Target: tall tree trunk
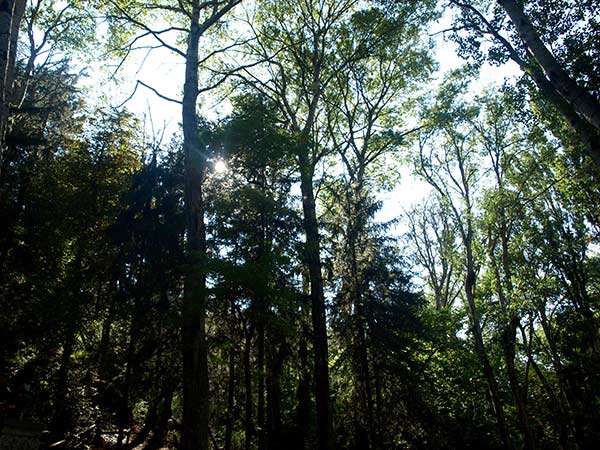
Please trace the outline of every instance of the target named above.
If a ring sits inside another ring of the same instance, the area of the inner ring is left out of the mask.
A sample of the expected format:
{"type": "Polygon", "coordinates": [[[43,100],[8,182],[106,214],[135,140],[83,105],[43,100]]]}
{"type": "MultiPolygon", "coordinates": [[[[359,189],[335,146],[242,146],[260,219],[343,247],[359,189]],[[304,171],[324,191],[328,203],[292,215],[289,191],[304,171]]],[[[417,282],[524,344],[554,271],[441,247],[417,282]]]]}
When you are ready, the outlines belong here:
{"type": "Polygon", "coordinates": [[[70,368],[70,360],[74,350],[76,334],[75,325],[69,324],[66,329],[66,333],[63,345],[63,351],[61,357],[61,362],[57,378],[57,382],[54,394],[54,413],[52,426],[52,430],[56,439],[63,438],[69,426],[70,419],[69,415],[67,399],[68,383],[68,379],[70,368]]]}
{"type": "Polygon", "coordinates": [[[281,384],[280,380],[284,362],[287,352],[287,343],[282,343],[279,349],[276,349],[276,340],[270,340],[268,347],[268,358],[269,362],[267,372],[267,422],[266,426],[267,430],[266,447],[269,450],[276,450],[280,449],[282,445],[281,438],[281,384]]]}
{"type": "Polygon", "coordinates": [[[130,324],[129,337],[126,360],[126,365],[123,384],[121,394],[120,404],[118,416],[118,423],[117,448],[122,448],[125,428],[130,423],[130,400],[131,382],[134,360],[135,352],[138,336],[138,318],[141,314],[141,309],[138,305],[138,301],[136,301],[136,306],[132,315],[130,324]]]}
{"type": "Polygon", "coordinates": [[[356,335],[354,339],[354,361],[356,381],[356,398],[357,396],[356,413],[356,448],[362,450],[369,450],[373,431],[373,405],[369,365],[368,364],[368,354],[366,344],[364,325],[362,322],[362,307],[359,313],[358,311],[356,335]]]}
{"type": "Polygon", "coordinates": [[[154,450],[162,448],[168,433],[169,425],[169,421],[172,415],[172,403],[174,392],[173,385],[168,385],[162,392],[162,399],[159,408],[156,427],[154,427],[153,434],[149,441],[143,450],[154,450]]]}
{"type": "Polygon", "coordinates": [[[4,164],[6,136],[8,126],[9,108],[9,102],[11,101],[15,72],[18,38],[21,22],[26,6],[26,0],[0,0],[0,180],[2,179],[2,175],[1,171],[4,164]]]}
{"type": "Polygon", "coordinates": [[[186,220],[186,248],[189,266],[184,280],[184,291],[182,311],[183,400],[183,408],[181,446],[182,450],[207,450],[209,435],[208,423],[209,417],[209,389],[206,332],[206,231],[204,222],[205,210],[203,195],[203,180],[206,161],[199,133],[199,123],[196,111],[199,89],[198,67],[199,63],[199,41],[205,31],[216,23],[242,0],[226,0],[222,2],[206,2],[198,0],[190,0],[186,11],[189,21],[187,47],[185,55],[185,76],[182,105],[182,118],[184,161],[184,205],[186,220]],[[208,16],[200,23],[200,11],[210,11],[208,16]]]}
{"type": "Polygon", "coordinates": [[[518,317],[513,313],[510,318],[509,323],[504,326],[502,340],[504,356],[509,383],[514,400],[517,407],[517,412],[526,450],[535,450],[536,446],[531,431],[529,424],[529,417],[527,411],[525,397],[520,383],[515,365],[515,356],[516,332],[519,321],[518,317]]]}
{"type": "Polygon", "coordinates": [[[595,128],[596,133],[600,133],[600,103],[588,92],[577,84],[569,75],[544,44],[524,11],[522,6],[517,0],[498,0],[499,4],[504,8],[524,44],[526,45],[533,57],[543,70],[553,86],[573,107],[581,115],[595,128]]]}
{"type": "Polygon", "coordinates": [[[453,206],[458,224],[465,251],[465,265],[466,273],[464,291],[471,318],[471,322],[476,354],[480,362],[483,374],[485,378],[497,425],[499,434],[505,450],[510,450],[512,446],[506,423],[503,407],[500,399],[497,381],[486,351],[481,326],[480,316],[475,303],[476,265],[473,252],[474,240],[473,209],[471,194],[471,187],[467,173],[468,168],[465,164],[466,161],[462,152],[462,147],[455,147],[455,154],[460,174],[462,197],[466,208],[461,216],[453,206]]]}
{"type": "Polygon", "coordinates": [[[300,364],[297,392],[296,421],[296,437],[295,442],[297,450],[304,450],[306,447],[306,439],[308,434],[310,405],[310,372],[308,362],[308,352],[306,334],[303,329],[299,342],[298,349],[299,364],[300,364]]]}
{"type": "MultiPolygon", "coordinates": [[[[268,306],[266,297],[262,294],[257,294],[256,299],[257,345],[257,436],[257,450],[265,450],[266,441],[265,402],[265,331],[268,306]]],[[[257,241],[256,262],[261,266],[271,246],[272,237],[269,229],[267,215],[264,205],[261,205],[257,218],[257,241]]],[[[259,185],[262,192],[266,192],[267,186],[267,179],[264,165],[259,172],[259,185]]],[[[268,280],[263,288],[268,289],[268,280]]]]}
{"type": "MultiPolygon", "coordinates": [[[[360,209],[360,205],[351,215],[347,233],[350,252],[350,279],[354,306],[353,329],[353,339],[352,343],[353,351],[353,368],[355,379],[355,386],[354,391],[356,405],[355,416],[355,445],[357,449],[366,450],[370,449],[370,441],[372,436],[373,420],[372,394],[366,337],[364,307],[357,257],[357,245],[359,230],[363,227],[360,218],[364,213],[360,209]]],[[[359,199],[361,194],[357,192],[354,196],[359,199]]]]}
{"type": "Polygon", "coordinates": [[[304,220],[304,230],[306,235],[305,250],[305,261],[309,271],[310,291],[313,332],[313,342],[315,381],[315,390],[317,429],[317,444],[319,450],[326,450],[330,449],[331,425],[331,418],[329,412],[328,346],[327,336],[326,313],[320,255],[320,239],[316,211],[315,197],[313,187],[313,180],[314,168],[308,157],[309,145],[300,145],[299,161],[301,176],[301,186],[304,220]]]}
{"type": "Polygon", "coordinates": [[[10,38],[8,56],[8,61],[3,86],[6,91],[6,101],[10,103],[13,99],[13,91],[16,72],[15,71],[16,65],[19,33],[22,21],[26,8],[27,0],[13,0],[14,4],[10,27],[10,38]]]}
{"type": "MultiPolygon", "coordinates": [[[[515,364],[516,344],[516,338],[517,330],[520,325],[520,320],[516,313],[511,311],[511,304],[513,300],[513,288],[512,271],[510,262],[508,226],[504,207],[500,204],[499,215],[499,232],[501,248],[501,259],[502,275],[494,255],[494,246],[489,245],[489,256],[493,266],[500,306],[504,315],[509,321],[502,325],[501,340],[508,378],[513,398],[517,407],[517,414],[526,450],[535,450],[536,446],[530,429],[525,397],[520,383],[515,364]]],[[[500,175],[501,168],[496,164],[495,169],[499,190],[504,191],[502,179],[500,175]]],[[[496,158],[495,163],[500,160],[496,158]]]]}
{"type": "Polygon", "coordinates": [[[561,396],[567,409],[570,413],[576,442],[581,449],[588,448],[586,425],[584,418],[585,414],[585,409],[580,394],[583,390],[580,385],[580,381],[569,376],[561,361],[556,338],[546,314],[546,303],[538,304],[538,314],[550,354],[550,359],[558,380],[558,384],[561,396]]]}
{"type": "Polygon", "coordinates": [[[257,331],[257,368],[258,372],[257,389],[257,420],[258,450],[265,450],[265,406],[264,402],[265,398],[265,363],[264,365],[265,342],[264,311],[262,311],[264,302],[262,299],[259,299],[259,313],[257,331]]]}
{"type": "Polygon", "coordinates": [[[381,379],[381,370],[378,364],[378,356],[372,353],[373,380],[374,384],[374,394],[375,398],[373,432],[372,440],[373,448],[377,450],[383,448],[383,443],[384,427],[382,426],[383,420],[383,395],[382,391],[383,389],[381,379]]]}
{"type": "MultiPolygon", "coordinates": [[[[109,294],[110,298],[110,303],[108,306],[108,312],[102,324],[101,334],[101,338],[98,350],[98,357],[97,362],[99,377],[104,380],[110,364],[110,346],[112,325],[116,315],[116,309],[115,304],[116,300],[114,295],[111,291],[109,294]]],[[[111,283],[111,287],[115,287],[115,285],[111,283]]]]}
{"type": "Polygon", "coordinates": [[[224,450],[232,450],[233,421],[234,411],[235,378],[235,349],[232,342],[231,348],[229,350],[228,375],[227,404],[225,432],[225,443],[224,450]]]}
{"type": "Polygon", "coordinates": [[[244,407],[245,409],[244,432],[245,436],[244,447],[245,450],[250,450],[252,441],[253,431],[253,425],[252,416],[253,408],[252,379],[250,358],[251,350],[251,345],[253,334],[253,324],[249,328],[246,332],[243,355],[244,384],[245,392],[245,403],[244,407]]]}
{"type": "Polygon", "coordinates": [[[182,120],[185,175],[184,179],[187,251],[189,265],[184,282],[182,338],[183,364],[183,408],[181,446],[182,450],[208,450],[208,431],[209,397],[206,335],[205,325],[206,291],[205,259],[206,255],[206,234],[204,222],[204,207],[202,189],[205,163],[198,129],[199,125],[196,110],[198,94],[198,59],[199,39],[202,33],[199,25],[200,7],[199,0],[193,0],[191,4],[190,25],[186,53],[185,76],[182,110],[182,120]]]}
{"type": "Polygon", "coordinates": [[[466,260],[466,267],[467,273],[465,281],[465,295],[470,312],[472,324],[472,328],[475,344],[475,350],[480,362],[487,385],[495,416],[500,437],[506,450],[511,450],[511,445],[502,404],[500,400],[497,382],[485,348],[481,327],[479,314],[476,307],[475,300],[475,286],[476,278],[472,247],[472,234],[469,223],[467,234],[465,238],[466,260]]]}
{"type": "MultiPolygon", "coordinates": [[[[117,289],[117,281],[114,272],[108,287],[108,310],[103,322],[101,330],[101,335],[96,362],[97,366],[98,376],[104,387],[101,391],[103,396],[106,395],[104,391],[109,384],[110,375],[111,357],[111,336],[113,323],[116,317],[117,289]]],[[[97,416],[95,432],[95,441],[100,441],[105,424],[104,422],[105,418],[101,414],[97,416]]]]}
{"type": "Polygon", "coordinates": [[[550,401],[554,414],[553,414],[555,425],[559,430],[559,440],[562,447],[565,450],[573,447],[570,444],[570,428],[572,428],[572,419],[570,413],[564,405],[562,400],[556,396],[554,390],[551,386],[546,377],[542,372],[537,363],[530,354],[528,357],[531,365],[550,401]]]}

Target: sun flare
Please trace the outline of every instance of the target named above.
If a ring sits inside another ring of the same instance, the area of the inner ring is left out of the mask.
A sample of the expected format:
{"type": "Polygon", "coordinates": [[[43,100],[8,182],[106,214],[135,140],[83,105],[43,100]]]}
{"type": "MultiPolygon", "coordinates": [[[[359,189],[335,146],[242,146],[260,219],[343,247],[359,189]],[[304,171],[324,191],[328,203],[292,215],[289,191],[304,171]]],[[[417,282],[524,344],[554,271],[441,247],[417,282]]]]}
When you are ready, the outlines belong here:
{"type": "Polygon", "coordinates": [[[214,169],[216,173],[221,174],[227,171],[227,167],[226,163],[222,160],[216,160],[214,164],[214,169]]]}

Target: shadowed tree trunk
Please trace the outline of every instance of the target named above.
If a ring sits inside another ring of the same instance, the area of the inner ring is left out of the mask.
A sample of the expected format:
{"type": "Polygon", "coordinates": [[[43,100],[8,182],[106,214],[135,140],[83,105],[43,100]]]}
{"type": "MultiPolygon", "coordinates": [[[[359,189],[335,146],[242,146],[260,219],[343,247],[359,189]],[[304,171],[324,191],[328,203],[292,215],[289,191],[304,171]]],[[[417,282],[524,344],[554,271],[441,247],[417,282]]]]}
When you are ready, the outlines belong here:
{"type": "Polygon", "coordinates": [[[305,251],[305,260],[309,273],[310,291],[313,332],[314,369],[315,373],[315,395],[317,415],[317,440],[319,450],[325,450],[329,448],[329,441],[331,434],[331,424],[329,410],[328,344],[327,339],[326,313],[320,255],[320,242],[313,185],[314,166],[311,164],[307,155],[308,149],[302,144],[299,154],[302,199],[304,218],[304,228],[306,236],[305,251]]]}
{"type": "Polygon", "coordinates": [[[200,7],[199,0],[193,0],[192,5],[186,55],[185,78],[182,109],[182,118],[184,157],[185,207],[188,268],[184,283],[182,344],[183,354],[183,411],[181,444],[182,450],[208,450],[208,425],[209,403],[207,356],[205,321],[205,287],[206,277],[204,268],[206,252],[206,234],[204,220],[204,207],[202,187],[205,162],[200,140],[196,107],[198,95],[198,51],[201,34],[199,23],[200,7]]]}
{"type": "Polygon", "coordinates": [[[300,367],[297,391],[296,422],[296,431],[295,448],[298,450],[304,450],[306,446],[306,438],[308,434],[310,406],[310,371],[308,363],[308,354],[306,334],[303,330],[298,346],[298,354],[300,367]]]}
{"type": "Polygon", "coordinates": [[[281,412],[281,375],[284,361],[288,352],[287,343],[282,343],[278,350],[275,341],[270,341],[268,347],[268,358],[269,362],[267,372],[266,382],[267,386],[267,397],[266,430],[267,428],[266,445],[268,450],[276,450],[282,447],[281,436],[281,427],[282,423],[281,412]]]}
{"type": "Polygon", "coordinates": [[[225,450],[231,450],[232,448],[233,419],[234,411],[235,377],[235,350],[233,344],[229,350],[228,375],[227,404],[225,432],[225,450]]]}
{"type": "Polygon", "coordinates": [[[202,2],[198,0],[191,0],[185,13],[189,19],[187,46],[185,54],[185,76],[182,105],[182,118],[184,161],[184,205],[186,221],[186,246],[188,261],[188,268],[184,282],[182,329],[183,377],[183,408],[181,446],[182,450],[208,450],[209,391],[205,318],[206,310],[206,250],[205,207],[203,197],[203,180],[206,161],[199,133],[199,123],[196,109],[199,92],[198,68],[199,64],[199,41],[203,34],[242,0],[226,0],[222,2],[202,2]],[[209,15],[200,22],[200,16],[202,11],[210,11],[209,15]]]}
{"type": "Polygon", "coordinates": [[[505,450],[510,450],[512,447],[502,404],[499,393],[498,383],[489,359],[482,332],[480,315],[476,303],[476,283],[477,279],[476,262],[474,251],[475,244],[474,203],[472,195],[474,170],[469,164],[467,143],[453,134],[454,130],[445,130],[451,136],[450,142],[445,150],[446,165],[439,169],[433,167],[426,162],[421,149],[420,160],[420,173],[448,204],[452,212],[453,218],[456,222],[464,249],[464,268],[465,272],[464,293],[471,321],[471,328],[473,335],[475,353],[481,365],[482,372],[486,381],[489,396],[495,417],[499,435],[505,450]],[[460,199],[463,209],[458,207],[440,177],[439,171],[444,171],[451,178],[460,191],[460,199]],[[452,158],[453,162],[456,166],[451,168],[448,164],[448,158],[452,158]],[[451,172],[456,170],[456,176],[451,172]]]}
{"type": "Polygon", "coordinates": [[[265,398],[264,394],[265,388],[265,366],[264,361],[265,345],[264,306],[264,300],[260,298],[258,302],[259,312],[257,331],[257,367],[258,371],[257,390],[257,420],[258,450],[265,450],[265,398]]]}
{"type": "Polygon", "coordinates": [[[486,380],[500,436],[506,450],[511,450],[511,445],[502,404],[500,400],[497,382],[485,348],[481,327],[479,314],[476,307],[474,294],[476,278],[474,267],[474,261],[472,251],[472,231],[469,230],[465,240],[467,268],[466,266],[467,273],[465,281],[465,294],[471,317],[471,326],[475,343],[475,350],[481,365],[484,376],[486,380]]]}
{"type": "Polygon", "coordinates": [[[130,423],[131,410],[130,405],[131,380],[134,367],[135,351],[140,331],[139,326],[139,319],[142,315],[141,305],[139,299],[136,299],[133,313],[130,320],[129,335],[129,341],[127,349],[126,365],[120,401],[118,423],[117,448],[122,448],[125,435],[125,429],[130,423]]]}
{"type": "Polygon", "coordinates": [[[67,397],[68,380],[70,368],[70,360],[74,350],[75,345],[76,333],[74,323],[67,326],[63,347],[60,366],[57,377],[57,381],[54,398],[54,413],[52,427],[55,439],[62,439],[70,426],[69,423],[70,421],[68,408],[67,397]]]}
{"type": "Polygon", "coordinates": [[[173,386],[167,386],[162,393],[162,399],[160,403],[159,408],[156,426],[154,427],[153,434],[146,446],[144,450],[155,450],[162,447],[167,437],[169,426],[169,421],[172,415],[172,403],[174,392],[173,386]]]}
{"type": "Polygon", "coordinates": [[[253,425],[252,415],[253,409],[252,378],[250,357],[252,345],[252,340],[254,333],[254,323],[252,322],[249,327],[245,327],[245,338],[243,356],[244,384],[245,396],[245,401],[244,408],[245,412],[244,427],[244,433],[245,437],[244,442],[244,450],[250,450],[252,445],[253,425]]]}
{"type": "Polygon", "coordinates": [[[0,0],[0,181],[2,178],[2,170],[4,159],[6,136],[8,126],[9,104],[11,100],[14,81],[19,30],[26,6],[26,0],[0,0]]]}

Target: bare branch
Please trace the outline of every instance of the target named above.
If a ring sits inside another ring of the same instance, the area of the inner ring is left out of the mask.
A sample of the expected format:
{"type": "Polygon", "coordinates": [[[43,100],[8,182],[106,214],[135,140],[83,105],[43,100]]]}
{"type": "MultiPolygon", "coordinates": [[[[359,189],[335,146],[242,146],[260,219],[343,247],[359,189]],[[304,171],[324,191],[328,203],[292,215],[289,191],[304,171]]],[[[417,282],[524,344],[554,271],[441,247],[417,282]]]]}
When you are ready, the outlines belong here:
{"type": "Polygon", "coordinates": [[[167,101],[179,104],[182,104],[182,101],[172,98],[160,93],[157,89],[145,83],[140,80],[137,80],[133,91],[130,96],[127,97],[122,103],[117,106],[117,108],[120,108],[126,104],[130,100],[131,100],[137,91],[138,86],[141,85],[146,88],[150,90],[160,98],[167,101]]]}

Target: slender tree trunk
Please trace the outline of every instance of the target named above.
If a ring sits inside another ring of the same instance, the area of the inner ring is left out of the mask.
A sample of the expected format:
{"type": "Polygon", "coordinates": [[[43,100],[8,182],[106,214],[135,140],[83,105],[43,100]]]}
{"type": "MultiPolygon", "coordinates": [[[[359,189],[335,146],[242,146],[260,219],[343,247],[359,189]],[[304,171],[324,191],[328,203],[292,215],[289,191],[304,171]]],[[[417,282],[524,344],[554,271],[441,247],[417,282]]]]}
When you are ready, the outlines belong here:
{"type": "Polygon", "coordinates": [[[303,222],[306,236],[305,251],[305,261],[308,267],[309,273],[311,306],[313,330],[313,344],[315,375],[315,391],[317,427],[317,442],[319,450],[326,450],[330,449],[331,425],[331,418],[329,412],[328,346],[327,336],[326,313],[320,255],[320,239],[316,211],[315,197],[313,187],[313,173],[314,169],[307,155],[308,145],[301,145],[299,156],[299,161],[301,176],[301,187],[304,218],[303,222]]]}
{"type": "Polygon", "coordinates": [[[113,275],[108,286],[108,310],[105,318],[102,324],[101,338],[98,350],[97,362],[98,372],[100,379],[106,380],[108,370],[110,363],[110,355],[112,326],[116,316],[116,308],[117,298],[116,294],[117,290],[117,277],[114,272],[113,275]]]}
{"type": "Polygon", "coordinates": [[[199,24],[200,7],[199,0],[193,0],[191,4],[190,27],[187,44],[182,112],[182,119],[185,175],[184,179],[187,251],[189,266],[184,282],[182,339],[183,359],[183,408],[181,446],[182,450],[208,450],[208,427],[209,401],[207,351],[205,323],[206,295],[206,276],[204,267],[206,254],[206,234],[204,222],[204,207],[202,189],[203,181],[204,157],[200,140],[196,110],[198,94],[198,57],[199,39],[202,33],[199,24]]]}
{"type": "Polygon", "coordinates": [[[143,450],[154,450],[162,448],[168,433],[169,425],[169,421],[172,415],[172,403],[174,392],[173,386],[169,385],[162,393],[162,400],[159,409],[156,426],[154,427],[153,434],[148,443],[143,450]]]}
{"type": "MultiPolygon", "coordinates": [[[[112,300],[111,302],[107,316],[102,324],[101,337],[98,353],[98,369],[100,377],[103,378],[107,370],[109,362],[111,333],[112,326],[115,316],[115,309],[112,300]]],[[[110,297],[114,297],[112,293],[110,297]]]]}
{"type": "Polygon", "coordinates": [[[571,425],[571,414],[565,408],[562,401],[556,396],[554,391],[546,377],[542,372],[535,360],[530,355],[530,363],[532,367],[550,400],[554,411],[555,423],[559,431],[559,439],[561,446],[564,450],[571,448],[569,436],[570,436],[569,429],[571,425]]]}
{"type": "Polygon", "coordinates": [[[471,318],[476,355],[478,356],[487,385],[489,394],[497,424],[499,434],[505,450],[509,450],[512,448],[497,382],[494,372],[488,357],[483,338],[479,313],[475,301],[475,290],[476,280],[475,261],[473,251],[474,240],[473,209],[471,195],[471,186],[469,182],[464,156],[461,147],[455,147],[455,154],[461,178],[462,198],[465,204],[464,219],[455,208],[456,219],[459,224],[459,228],[465,251],[465,265],[466,273],[464,291],[471,318]]]}
{"type": "Polygon", "coordinates": [[[15,71],[17,58],[18,40],[22,21],[26,8],[27,0],[14,0],[13,13],[11,18],[10,31],[10,38],[7,68],[5,74],[5,81],[4,88],[6,91],[6,101],[10,103],[13,99],[13,91],[16,72],[15,71]]]}
{"type": "Polygon", "coordinates": [[[67,397],[68,379],[70,368],[70,360],[74,350],[76,334],[75,327],[71,325],[67,327],[61,358],[61,362],[57,377],[57,381],[54,398],[54,412],[52,429],[56,439],[60,439],[64,437],[65,433],[68,429],[70,420],[68,408],[67,397]]]}
{"type": "Polygon", "coordinates": [[[253,324],[249,328],[246,332],[243,355],[244,384],[245,390],[245,422],[244,430],[245,432],[244,450],[250,450],[251,448],[253,434],[253,423],[252,416],[253,408],[252,379],[250,357],[252,344],[253,330],[253,324]]]}
{"type": "Polygon", "coordinates": [[[539,304],[538,309],[540,323],[550,351],[550,359],[557,377],[560,392],[565,405],[570,413],[575,439],[580,449],[590,448],[588,437],[586,422],[584,418],[586,409],[582,401],[581,394],[583,390],[580,385],[581,380],[575,379],[569,376],[560,359],[560,355],[554,333],[547,318],[545,308],[546,304],[539,304]]]}
{"type": "Polygon", "coordinates": [[[141,313],[136,300],[136,307],[132,315],[131,319],[129,335],[129,341],[127,351],[125,373],[121,395],[118,419],[118,424],[119,426],[117,438],[117,448],[122,448],[123,442],[125,435],[124,431],[130,420],[130,403],[129,399],[130,395],[131,381],[133,368],[135,352],[138,336],[138,326],[137,324],[138,318],[141,313]]]}
{"type": "MultiPolygon", "coordinates": [[[[506,216],[504,208],[501,204],[499,211],[499,232],[501,248],[501,254],[502,276],[494,255],[493,246],[489,246],[489,256],[493,266],[500,306],[505,317],[507,316],[508,322],[502,325],[502,337],[501,341],[509,384],[516,405],[522,435],[526,450],[535,450],[536,446],[530,429],[525,400],[515,365],[516,341],[517,329],[520,325],[520,318],[509,309],[512,302],[513,292],[512,270],[510,264],[509,241],[506,216]]],[[[501,169],[496,165],[495,169],[497,176],[498,188],[503,192],[502,180],[499,174],[501,169]]]]}
{"type": "Polygon", "coordinates": [[[9,71],[9,58],[11,39],[12,25],[14,14],[15,0],[1,0],[0,3],[0,99],[2,102],[2,113],[4,113],[5,102],[7,98],[6,93],[7,72],[9,71]]]}
{"type": "MultiPolygon", "coordinates": [[[[257,423],[257,450],[265,450],[266,441],[265,400],[265,331],[268,306],[267,300],[264,295],[260,294],[256,295],[257,329],[257,423]]],[[[263,205],[259,211],[257,218],[257,240],[258,246],[256,254],[256,262],[260,265],[271,248],[270,243],[272,239],[269,232],[267,213],[263,205]]],[[[267,186],[267,180],[265,168],[261,167],[259,178],[259,185],[262,192],[266,192],[267,186]]],[[[264,287],[268,288],[268,282],[264,287]]]]}
{"type": "Polygon", "coordinates": [[[374,396],[375,402],[373,410],[374,414],[372,445],[373,449],[378,450],[384,448],[383,443],[384,427],[382,426],[383,420],[383,398],[381,376],[381,370],[378,364],[377,355],[372,353],[371,355],[373,371],[374,396]]]}
{"type": "Polygon", "coordinates": [[[517,407],[517,412],[526,450],[536,450],[535,442],[531,433],[525,399],[521,385],[519,381],[515,363],[516,330],[518,325],[519,320],[516,315],[512,315],[509,324],[505,325],[503,332],[503,344],[504,356],[509,383],[514,400],[517,407]]]}
{"type": "Polygon", "coordinates": [[[475,302],[475,287],[476,277],[474,267],[474,262],[472,248],[472,233],[469,229],[465,238],[466,262],[467,275],[465,281],[465,295],[470,312],[472,324],[472,328],[475,344],[475,350],[480,362],[487,385],[495,416],[500,437],[506,450],[511,450],[511,445],[503,409],[499,395],[497,382],[485,348],[481,327],[479,315],[475,302]]]}
{"type": "Polygon", "coordinates": [[[296,422],[296,437],[295,442],[297,450],[304,450],[306,447],[306,438],[308,434],[310,406],[310,371],[308,363],[308,356],[307,341],[304,331],[299,341],[298,354],[300,367],[297,391],[296,422]]]}
{"type": "Polygon", "coordinates": [[[354,210],[353,218],[349,218],[350,222],[347,233],[351,259],[350,264],[351,273],[352,297],[354,304],[354,317],[352,321],[354,325],[353,340],[352,344],[353,350],[353,362],[355,378],[355,397],[356,401],[355,422],[355,445],[357,449],[366,450],[370,449],[370,442],[372,433],[373,421],[372,392],[366,340],[365,321],[363,299],[361,288],[361,282],[359,273],[356,248],[358,239],[359,230],[361,226],[360,218],[364,212],[354,210]],[[353,221],[358,220],[358,225],[353,221]]]}
{"type": "Polygon", "coordinates": [[[268,344],[268,358],[269,362],[267,372],[267,432],[266,445],[268,450],[276,450],[280,449],[282,445],[281,440],[281,382],[280,382],[283,365],[287,352],[287,344],[283,343],[277,351],[276,344],[274,340],[268,344]]]}
{"type": "Polygon", "coordinates": [[[265,363],[264,365],[265,341],[264,311],[262,311],[264,302],[261,298],[259,301],[259,313],[257,331],[257,367],[258,371],[257,390],[257,420],[258,450],[265,450],[265,406],[264,402],[265,398],[265,363]]]}
{"type": "Polygon", "coordinates": [[[225,431],[225,450],[232,450],[233,421],[234,411],[235,377],[235,349],[233,344],[229,350],[228,375],[227,404],[225,431]]]}
{"type": "Polygon", "coordinates": [[[357,411],[357,433],[356,440],[357,448],[361,450],[369,450],[373,432],[373,402],[370,376],[364,326],[359,318],[354,344],[355,358],[355,366],[357,386],[356,389],[358,402],[356,406],[361,411],[357,411]]]}

